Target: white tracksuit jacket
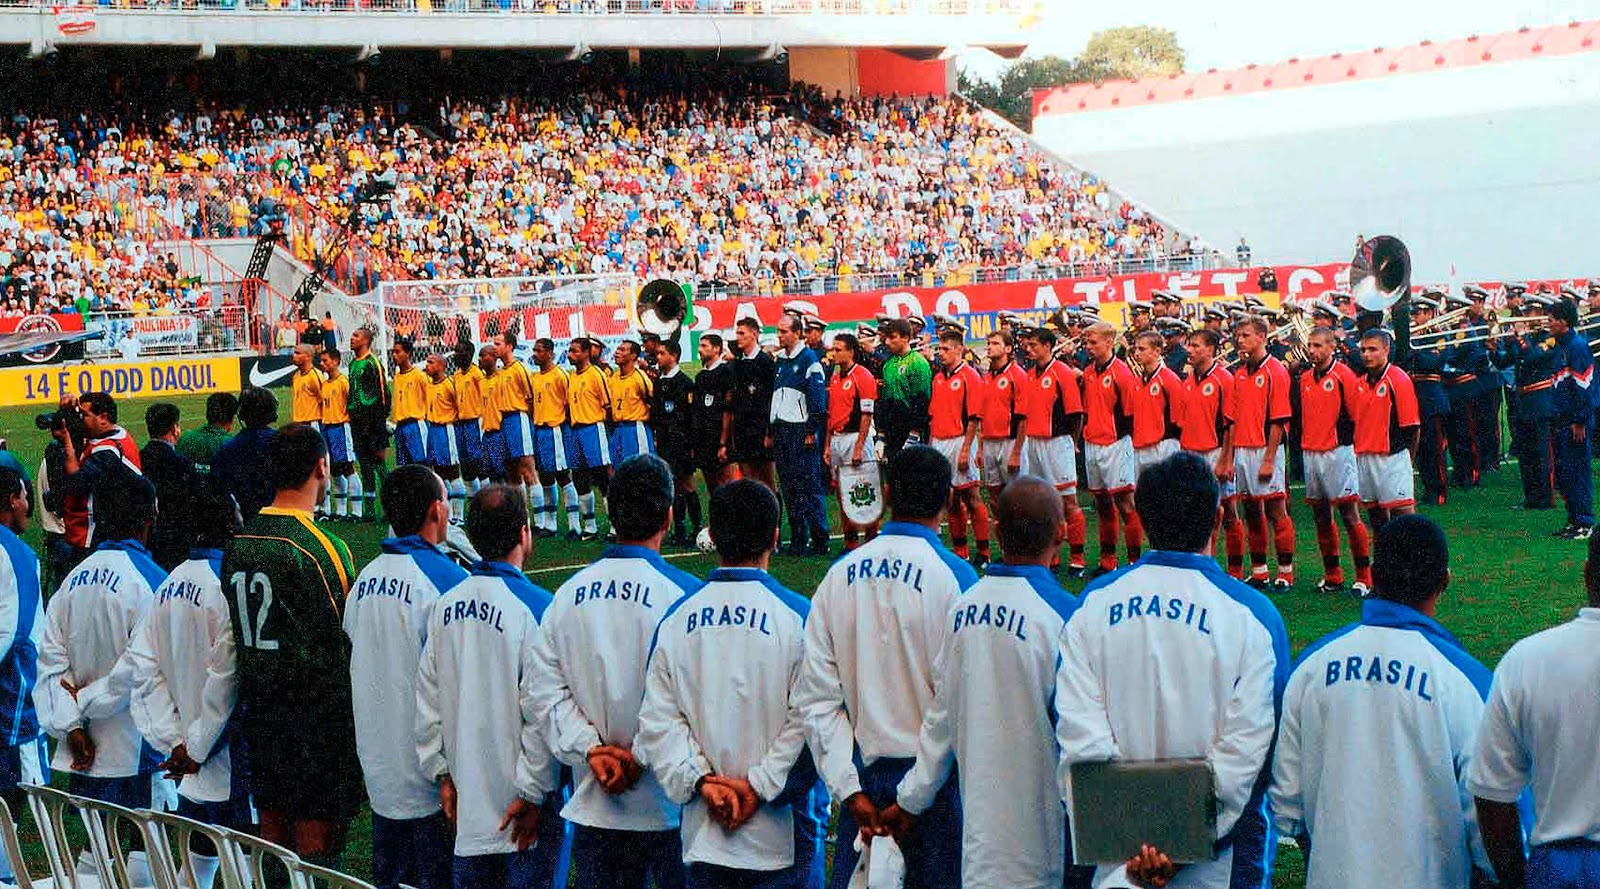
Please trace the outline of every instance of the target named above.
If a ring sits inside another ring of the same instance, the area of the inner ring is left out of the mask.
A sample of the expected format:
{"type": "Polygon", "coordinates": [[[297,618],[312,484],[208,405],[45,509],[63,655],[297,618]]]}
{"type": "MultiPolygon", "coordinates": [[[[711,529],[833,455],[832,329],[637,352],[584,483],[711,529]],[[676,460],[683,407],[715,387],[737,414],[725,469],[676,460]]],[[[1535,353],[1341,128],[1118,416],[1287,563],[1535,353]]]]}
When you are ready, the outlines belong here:
{"type": "Polygon", "coordinates": [[[183,778],[177,789],[184,798],[197,802],[223,802],[232,798],[232,748],[225,736],[237,701],[235,646],[228,603],[220,581],[222,550],[198,549],[174,571],[155,593],[155,600],[123,658],[134,665],[137,681],[128,706],[135,725],[152,747],[165,756],[181,743],[200,770],[183,778]]]}
{"type": "Polygon", "coordinates": [[[676,601],[703,585],[699,579],[667,564],[657,552],[637,546],[615,545],[607,548],[598,561],[576,573],[556,591],[554,600],[541,625],[537,649],[539,668],[535,679],[538,711],[549,715],[549,743],[555,757],[572,768],[577,788],[561,813],[567,821],[590,827],[638,831],[676,830],[680,825],[679,806],[670,800],[649,769],[626,794],[607,795],[588,767],[587,751],[602,744],[631,748],[637,733],[650,648],[657,625],[676,601]]]}
{"type": "Polygon", "coordinates": [[[934,701],[923,720],[915,765],[898,786],[897,803],[912,815],[926,811],[947,779],[952,765],[958,764],[963,816],[962,884],[969,889],[1059,889],[1063,880],[1066,818],[1054,778],[1061,759],[1052,712],[1060,633],[1078,600],[1060,588],[1047,567],[995,565],[954,604],[946,620],[952,632],[936,674],[934,701]]]}
{"type": "Polygon", "coordinates": [[[816,591],[806,626],[806,657],[798,700],[806,719],[808,738],[830,794],[841,801],[861,790],[860,776],[852,759],[857,744],[867,766],[881,758],[914,758],[923,717],[933,700],[934,662],[949,633],[948,612],[962,591],[978,581],[974,569],[943,547],[937,535],[922,525],[890,521],[876,538],[836,561],[816,591]]]}
{"type": "MultiPolygon", "coordinates": [[[[731,834],[712,822],[695,789],[698,778],[711,774],[747,779],[765,804],[781,799],[792,768],[805,749],[803,720],[792,700],[803,658],[806,600],[781,586],[763,570],[725,567],[711,573],[704,588],[680,600],[661,623],[650,660],[635,752],[650,768],[671,801],[682,806],[683,860],[746,870],[780,870],[793,864],[795,835],[792,804],[762,806],[749,822],[731,834]]],[[[801,791],[802,800],[815,782],[815,773],[806,768],[812,779],[801,791]]]]}
{"type": "Polygon", "coordinates": [[[425,779],[435,784],[446,772],[452,776],[458,799],[454,854],[465,857],[515,852],[509,832],[497,829],[506,809],[517,796],[538,805],[557,785],[560,772],[543,740],[543,715],[533,706],[534,642],[539,618],[548,606],[549,593],[533,585],[520,570],[505,563],[480,563],[469,577],[438,599],[432,608],[417,676],[417,753],[425,779]]]}
{"type": "MultiPolygon", "coordinates": [[[[1281,617],[1265,596],[1228,576],[1211,556],[1158,550],[1148,553],[1134,565],[1101,578],[1088,586],[1064,630],[1056,695],[1062,762],[1059,778],[1064,800],[1071,806],[1070,765],[1077,762],[1205,757],[1215,770],[1218,839],[1228,839],[1268,766],[1277,719],[1276,704],[1289,667],[1287,635],[1281,617]]],[[[1213,860],[1180,869],[1171,887],[1225,887],[1230,884],[1234,850],[1231,843],[1213,860]]],[[[1095,886],[1129,886],[1120,866],[1098,868],[1095,886]]]]}
{"type": "Polygon", "coordinates": [[[367,792],[375,814],[399,821],[426,817],[440,810],[436,783],[422,772],[414,735],[417,713],[416,677],[432,607],[439,597],[467,577],[467,572],[420,536],[385,539],[381,553],[353,581],[346,600],[343,628],[351,643],[351,673],[357,748],[367,792]]]}
{"type": "Polygon", "coordinates": [[[1307,889],[1341,889],[1358,886],[1404,886],[1416,889],[1467,889],[1474,865],[1492,873],[1477,829],[1475,807],[1465,782],[1492,676],[1439,623],[1404,605],[1375,599],[1363,602],[1362,619],[1314,643],[1300,656],[1285,693],[1270,795],[1277,828],[1288,836],[1310,836],[1307,889]]]}
{"type": "Polygon", "coordinates": [[[64,739],[71,730],[85,726],[98,751],[88,775],[92,777],[127,777],[140,773],[143,740],[129,711],[129,699],[137,678],[133,662],[119,662],[137,627],[154,604],[154,592],[166,579],[166,573],[152,561],[146,548],[134,540],[104,542],[71,572],[47,606],[45,630],[40,650],[35,702],[42,727],[58,741],[51,768],[70,772],[71,754],[64,739]],[[60,684],[65,678],[80,689],[76,699],[60,684]]]}

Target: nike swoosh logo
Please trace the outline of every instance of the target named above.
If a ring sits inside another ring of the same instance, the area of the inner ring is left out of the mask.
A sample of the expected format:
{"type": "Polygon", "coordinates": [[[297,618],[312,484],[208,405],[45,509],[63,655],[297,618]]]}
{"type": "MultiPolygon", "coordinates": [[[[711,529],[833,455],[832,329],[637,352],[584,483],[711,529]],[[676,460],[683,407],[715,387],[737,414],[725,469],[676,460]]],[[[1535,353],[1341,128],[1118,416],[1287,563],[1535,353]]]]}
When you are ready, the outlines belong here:
{"type": "Polygon", "coordinates": [[[296,368],[292,365],[271,372],[263,373],[258,363],[250,368],[249,379],[252,386],[260,388],[267,388],[275,381],[281,379],[294,372],[296,368]]]}

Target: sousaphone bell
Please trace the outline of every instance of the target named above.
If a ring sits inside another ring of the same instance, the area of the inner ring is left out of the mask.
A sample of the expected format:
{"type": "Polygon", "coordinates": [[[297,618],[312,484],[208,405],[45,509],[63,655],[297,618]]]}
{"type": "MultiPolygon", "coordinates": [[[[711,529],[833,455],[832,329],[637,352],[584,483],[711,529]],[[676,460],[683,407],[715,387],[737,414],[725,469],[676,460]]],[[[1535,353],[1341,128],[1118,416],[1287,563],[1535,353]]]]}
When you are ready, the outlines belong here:
{"type": "Polygon", "coordinates": [[[669,279],[657,279],[649,282],[640,289],[635,299],[634,312],[637,327],[643,332],[657,335],[664,340],[676,338],[689,315],[690,303],[682,284],[669,279]]]}

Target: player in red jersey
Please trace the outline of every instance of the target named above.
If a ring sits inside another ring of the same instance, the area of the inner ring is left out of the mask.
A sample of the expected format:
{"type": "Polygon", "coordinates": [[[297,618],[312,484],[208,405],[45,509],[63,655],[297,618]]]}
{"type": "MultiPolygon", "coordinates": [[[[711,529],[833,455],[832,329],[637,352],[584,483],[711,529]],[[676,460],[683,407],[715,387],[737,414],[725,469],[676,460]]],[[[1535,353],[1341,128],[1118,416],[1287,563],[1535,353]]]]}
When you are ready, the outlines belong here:
{"type": "Polygon", "coordinates": [[[1260,315],[1248,315],[1235,327],[1234,334],[1240,363],[1236,369],[1234,390],[1235,412],[1234,443],[1236,481],[1240,491],[1249,543],[1251,566],[1249,583],[1262,589],[1268,586],[1267,555],[1267,523],[1271,522],[1277,557],[1277,574],[1269,584],[1277,591],[1288,591],[1294,584],[1293,561],[1295,538],[1293,523],[1287,510],[1283,445],[1292,416],[1291,398],[1292,382],[1284,365],[1267,352],[1267,324],[1260,315]]]}
{"type": "Polygon", "coordinates": [[[1135,337],[1132,354],[1139,385],[1128,404],[1133,418],[1131,437],[1138,469],[1142,471],[1145,467],[1175,454],[1180,448],[1180,425],[1185,395],[1182,380],[1164,361],[1165,338],[1160,332],[1146,330],[1135,337]]]}
{"type": "MultiPolygon", "coordinates": [[[[1022,471],[1051,483],[1061,495],[1068,531],[1069,556],[1068,571],[1071,576],[1082,577],[1086,571],[1084,551],[1086,539],[1086,521],[1077,499],[1077,475],[1075,438],[1080,432],[1083,415],[1080,373],[1053,357],[1056,339],[1052,330],[1037,327],[1022,335],[1033,368],[1029,373],[1022,471]]],[[[1058,553],[1051,566],[1060,561],[1058,553]]]]}
{"type": "Polygon", "coordinates": [[[1109,324],[1097,323],[1087,328],[1083,339],[1090,359],[1083,372],[1083,400],[1086,413],[1084,432],[1087,486],[1095,498],[1100,544],[1099,567],[1103,572],[1116,569],[1116,541],[1120,518],[1129,563],[1139,558],[1142,542],[1142,525],[1134,508],[1135,458],[1131,436],[1133,423],[1131,406],[1139,381],[1125,362],[1115,356],[1116,332],[1109,324]]]}
{"type": "Polygon", "coordinates": [[[1189,334],[1187,342],[1191,372],[1184,380],[1185,396],[1181,427],[1180,446],[1184,450],[1196,453],[1212,465],[1219,481],[1222,504],[1222,532],[1229,574],[1243,580],[1244,550],[1244,533],[1235,506],[1237,498],[1233,450],[1233,376],[1216,358],[1222,340],[1214,330],[1202,329],[1189,334]]]}
{"type": "Polygon", "coordinates": [[[847,494],[838,483],[838,470],[844,466],[876,465],[876,451],[872,441],[872,423],[878,384],[876,378],[859,362],[860,344],[854,335],[842,333],[835,336],[829,355],[834,365],[828,388],[828,409],[826,438],[822,451],[829,464],[835,487],[841,499],[841,522],[843,526],[844,549],[847,553],[860,545],[860,535],[864,531],[868,540],[875,538],[878,528],[877,522],[863,529],[852,522],[844,513],[842,500],[847,494]]]}
{"type": "Polygon", "coordinates": [[[1337,592],[1344,587],[1339,534],[1333,515],[1336,508],[1349,538],[1357,579],[1351,590],[1364,598],[1371,591],[1370,542],[1368,531],[1359,514],[1356,461],[1352,447],[1354,431],[1353,405],[1358,375],[1344,362],[1336,359],[1338,341],[1332,328],[1320,327],[1311,331],[1306,346],[1312,364],[1299,373],[1297,404],[1305,471],[1305,500],[1312,510],[1325,574],[1317,589],[1321,592],[1337,592]]]}
{"type": "Polygon", "coordinates": [[[1366,372],[1359,380],[1355,397],[1355,431],[1354,442],[1360,494],[1375,532],[1392,516],[1415,512],[1412,469],[1420,432],[1420,415],[1413,383],[1407,374],[1389,361],[1393,339],[1386,330],[1374,329],[1363,333],[1360,343],[1361,355],[1366,372]]]}
{"type": "Polygon", "coordinates": [[[977,546],[975,565],[986,565],[990,556],[990,516],[979,491],[980,458],[978,444],[985,389],[983,378],[965,359],[965,343],[963,329],[945,328],[937,336],[938,366],[933,377],[930,407],[930,444],[950,461],[953,470],[952,489],[947,514],[953,552],[962,559],[973,559],[967,540],[967,520],[970,515],[977,546]]]}
{"type": "Polygon", "coordinates": [[[1005,486],[1022,473],[1023,434],[1022,430],[1031,383],[1027,371],[1013,358],[1014,340],[1010,331],[998,330],[986,337],[986,354],[988,366],[984,404],[980,427],[981,476],[983,484],[996,504],[1005,486]]]}

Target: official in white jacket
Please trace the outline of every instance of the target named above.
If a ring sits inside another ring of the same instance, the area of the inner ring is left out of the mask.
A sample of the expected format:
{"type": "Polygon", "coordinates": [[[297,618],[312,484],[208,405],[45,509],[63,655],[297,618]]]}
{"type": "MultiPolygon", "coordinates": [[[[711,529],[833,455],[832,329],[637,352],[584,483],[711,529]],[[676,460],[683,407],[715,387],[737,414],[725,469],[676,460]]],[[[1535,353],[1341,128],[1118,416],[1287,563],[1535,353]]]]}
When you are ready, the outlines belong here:
{"type": "Polygon", "coordinates": [[[766,570],[778,534],[779,508],[776,496],[763,484],[747,478],[718,487],[710,498],[710,529],[721,564],[700,590],[678,601],[660,624],[651,658],[635,751],[674,803],[683,804],[682,841],[689,889],[821,889],[823,879],[822,822],[827,802],[806,745],[802,716],[792,702],[804,654],[804,621],[809,601],[780,585],[766,570]]]}
{"type": "Polygon", "coordinates": [[[1079,762],[1206,758],[1216,777],[1218,858],[1176,869],[1158,850],[1117,867],[1099,867],[1094,886],[1129,886],[1133,879],[1170,878],[1173,887],[1261,886],[1270,882],[1264,800],[1279,699],[1290,666],[1288,640],[1281,616],[1265,596],[1227,575],[1211,554],[1212,535],[1220,519],[1218,484],[1210,466],[1195,454],[1181,453],[1144,469],[1137,484],[1136,505],[1154,550],[1129,567],[1097,579],[1087,587],[1064,632],[1056,690],[1057,732],[1062,749],[1061,790],[1071,812],[1070,766],[1079,762]]]}
{"type": "Polygon", "coordinates": [[[1363,602],[1361,620],[1320,639],[1303,652],[1290,678],[1283,704],[1270,796],[1276,827],[1307,850],[1307,889],[1343,889],[1356,886],[1405,886],[1417,889],[1462,889],[1475,884],[1473,869],[1489,870],[1465,781],[1491,675],[1434,618],[1437,602],[1450,581],[1446,536],[1433,521],[1417,514],[1391,519],[1378,531],[1373,565],[1374,597],[1363,602]]]}
{"type": "MultiPolygon", "coordinates": [[[[978,580],[973,568],[941,545],[939,521],[951,489],[952,469],[946,458],[927,446],[911,446],[900,451],[888,465],[888,485],[894,520],[884,525],[878,537],[837,560],[818,587],[806,625],[806,657],[798,703],[805,715],[809,741],[831,795],[842,804],[830,887],[846,887],[858,857],[853,842],[859,831],[881,835],[880,810],[896,800],[896,787],[915,761],[920,727],[934,697],[935,660],[951,631],[947,617],[958,596],[978,580]]],[[[956,780],[949,780],[938,791],[917,822],[917,854],[907,860],[908,889],[958,886],[961,878],[961,809],[956,780]]]]}
{"type": "Polygon", "coordinates": [[[446,819],[454,825],[453,886],[461,888],[545,889],[567,873],[565,830],[559,815],[560,773],[543,738],[544,716],[534,703],[534,637],[551,597],[528,580],[521,567],[533,549],[526,502],[521,492],[502,484],[481,489],[468,504],[467,530],[470,541],[485,561],[433,604],[417,675],[416,736],[422,774],[439,785],[439,799],[446,819]]]}
{"type": "MultiPolygon", "coordinates": [[[[37,674],[38,647],[45,624],[39,559],[20,535],[26,531],[31,508],[24,477],[13,469],[0,467],[0,795],[16,817],[26,805],[22,785],[48,783],[49,770],[46,750],[32,698],[33,679],[37,674]]],[[[15,872],[8,856],[0,849],[0,882],[13,882],[15,872]]]]}
{"type": "Polygon", "coordinates": [[[422,772],[415,741],[418,662],[426,640],[431,609],[441,596],[466,578],[468,573],[440,550],[449,527],[450,507],[444,482],[426,465],[408,464],[390,473],[381,491],[382,507],[396,536],[383,541],[381,554],[365,567],[350,588],[342,625],[351,642],[351,678],[358,754],[373,815],[373,882],[381,889],[391,889],[403,884],[423,889],[443,889],[450,885],[451,836],[440,806],[436,782],[422,772]]]}
{"type": "MultiPolygon", "coordinates": [[[[236,661],[230,616],[221,581],[222,550],[243,525],[237,506],[229,496],[205,484],[191,498],[192,519],[199,533],[195,548],[156,591],[154,602],[122,659],[132,667],[137,679],[128,706],[136,727],[150,745],[167,758],[163,765],[168,777],[178,779],[178,815],[236,830],[248,830],[253,821],[246,761],[232,721],[237,700],[236,661]]],[[[218,869],[217,851],[211,841],[197,833],[189,838],[194,864],[193,880],[198,889],[211,889],[218,869]]]]}
{"type": "Polygon", "coordinates": [[[40,719],[49,734],[60,740],[51,765],[69,772],[68,792],[134,808],[148,807],[151,802],[151,777],[161,758],[143,740],[128,708],[136,676],[132,663],[119,663],[135,632],[154,604],[154,592],[167,578],[144,546],[155,517],[155,493],[147,480],[131,477],[128,483],[102,491],[96,523],[102,543],[68,574],[47,607],[35,699],[40,719]]]}
{"type": "Polygon", "coordinates": [[[1049,565],[1066,540],[1067,528],[1061,498],[1051,482],[1025,475],[1008,485],[996,504],[999,537],[1005,556],[1004,564],[992,563],[981,580],[956,601],[946,619],[951,631],[936,674],[935,696],[921,726],[916,764],[898,785],[897,802],[883,814],[893,834],[905,835],[958,766],[963,816],[962,886],[966,889],[1049,889],[1087,885],[1088,869],[1070,867],[1066,813],[1054,780],[1061,756],[1054,728],[1053,703],[1060,633],[1079,602],[1056,582],[1049,565]]]}
{"type": "Polygon", "coordinates": [[[1466,785],[1475,797],[1483,837],[1501,885],[1534,889],[1584,889],[1600,885],[1600,769],[1596,769],[1596,739],[1600,737],[1600,699],[1594,680],[1600,673],[1600,535],[1590,537],[1584,571],[1587,603],[1574,620],[1524,639],[1509,650],[1497,667],[1466,785]],[[1532,789],[1532,824],[1525,856],[1523,831],[1531,814],[1518,808],[1532,789]]]}

